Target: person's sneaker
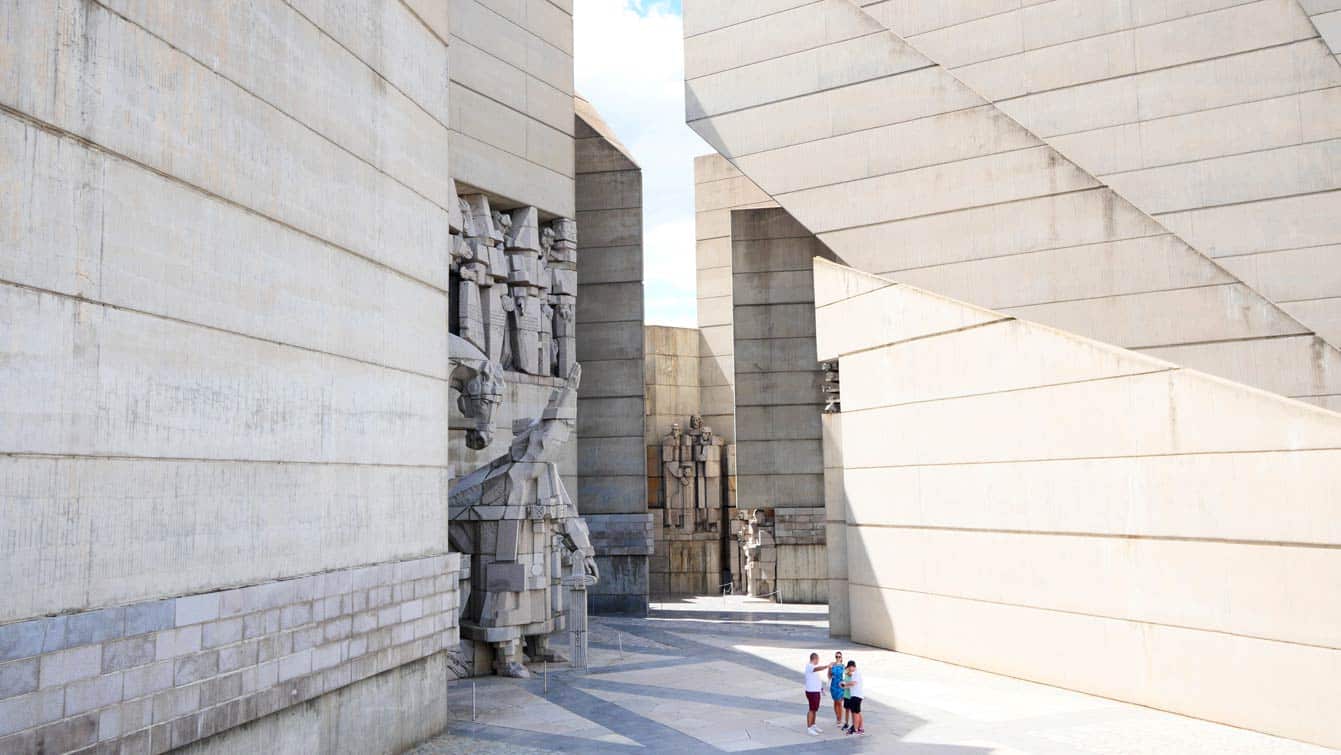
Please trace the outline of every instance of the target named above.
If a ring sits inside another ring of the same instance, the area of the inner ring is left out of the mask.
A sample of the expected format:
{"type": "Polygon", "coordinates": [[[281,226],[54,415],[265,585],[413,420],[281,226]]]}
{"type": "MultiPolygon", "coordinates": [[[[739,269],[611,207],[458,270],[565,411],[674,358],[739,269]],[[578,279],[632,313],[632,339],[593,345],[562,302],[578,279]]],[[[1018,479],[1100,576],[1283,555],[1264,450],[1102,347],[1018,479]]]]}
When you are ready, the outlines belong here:
{"type": "Polygon", "coordinates": [[[864,728],[856,730],[856,734],[859,735],[864,735],[865,733],[864,728]]]}
{"type": "Polygon", "coordinates": [[[807,727],[807,733],[814,736],[819,736],[819,731],[813,726],[807,727]]]}
{"type": "Polygon", "coordinates": [[[857,733],[856,730],[849,727],[846,731],[848,735],[852,735],[857,733]]]}
{"type": "Polygon", "coordinates": [[[817,725],[813,727],[816,733],[819,734],[823,732],[823,731],[824,730],[817,725]]]}

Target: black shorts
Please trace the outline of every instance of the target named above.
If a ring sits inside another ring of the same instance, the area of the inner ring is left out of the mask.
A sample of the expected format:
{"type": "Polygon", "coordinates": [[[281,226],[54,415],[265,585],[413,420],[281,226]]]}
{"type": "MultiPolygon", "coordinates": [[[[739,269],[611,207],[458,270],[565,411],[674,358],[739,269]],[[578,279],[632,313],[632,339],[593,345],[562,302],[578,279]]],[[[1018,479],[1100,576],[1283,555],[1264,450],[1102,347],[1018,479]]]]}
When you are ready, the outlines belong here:
{"type": "Polygon", "coordinates": [[[842,700],[843,704],[843,709],[851,711],[851,698],[845,698],[842,700]]]}
{"type": "Polygon", "coordinates": [[[856,714],[861,714],[862,698],[858,697],[850,697],[845,702],[845,707],[853,713],[856,714]]]}

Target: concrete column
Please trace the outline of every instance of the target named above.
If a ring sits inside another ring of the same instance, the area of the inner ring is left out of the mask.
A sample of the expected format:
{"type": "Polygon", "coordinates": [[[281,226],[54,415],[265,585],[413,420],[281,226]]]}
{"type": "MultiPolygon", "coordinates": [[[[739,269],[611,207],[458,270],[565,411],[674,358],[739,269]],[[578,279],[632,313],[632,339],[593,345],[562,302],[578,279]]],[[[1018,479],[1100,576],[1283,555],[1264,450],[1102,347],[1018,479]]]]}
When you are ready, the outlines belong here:
{"type": "Polygon", "coordinates": [[[592,612],[644,614],[647,610],[648,562],[652,547],[645,491],[643,344],[642,182],[640,169],[588,101],[575,99],[577,115],[576,199],[579,240],[577,325],[579,359],[584,368],[578,403],[579,510],[589,524],[602,580],[589,589],[592,612]]]}
{"type": "Polygon", "coordinates": [[[823,373],[816,358],[812,258],[833,258],[830,252],[783,209],[734,210],[731,217],[734,341],[736,384],[737,500],[740,509],[772,508],[778,552],[776,582],[779,600],[786,602],[825,602],[827,593],[824,521],[824,470],[822,446],[823,373]]]}

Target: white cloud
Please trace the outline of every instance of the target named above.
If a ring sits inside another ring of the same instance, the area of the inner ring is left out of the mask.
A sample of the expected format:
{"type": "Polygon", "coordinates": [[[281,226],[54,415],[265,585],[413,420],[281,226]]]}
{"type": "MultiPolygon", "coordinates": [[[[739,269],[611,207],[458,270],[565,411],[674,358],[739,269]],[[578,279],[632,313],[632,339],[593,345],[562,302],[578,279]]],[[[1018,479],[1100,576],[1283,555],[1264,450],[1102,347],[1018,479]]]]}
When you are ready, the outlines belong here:
{"type": "Polygon", "coordinates": [[[646,314],[647,323],[692,326],[696,323],[693,188],[693,157],[713,150],[684,124],[683,37],[681,16],[664,5],[648,3],[645,15],[638,14],[627,0],[576,0],[574,12],[576,90],[593,104],[643,168],[644,198],[646,314]]]}

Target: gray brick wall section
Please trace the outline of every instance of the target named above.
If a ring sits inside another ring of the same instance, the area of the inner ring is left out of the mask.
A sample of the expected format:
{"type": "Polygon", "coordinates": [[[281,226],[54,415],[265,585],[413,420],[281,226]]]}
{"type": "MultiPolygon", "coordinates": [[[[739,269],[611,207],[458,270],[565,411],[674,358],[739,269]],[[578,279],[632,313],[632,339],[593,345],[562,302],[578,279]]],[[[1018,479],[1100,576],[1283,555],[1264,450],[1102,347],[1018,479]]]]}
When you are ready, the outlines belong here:
{"type": "Polygon", "coordinates": [[[64,753],[84,750],[129,755],[165,752],[457,645],[459,554],[444,555],[330,572],[245,587],[0,625],[0,753],[64,753]]]}
{"type": "Polygon", "coordinates": [[[797,545],[822,544],[826,543],[825,520],[825,509],[786,509],[780,508],[774,510],[774,530],[775,542],[779,545],[797,545]]]}

